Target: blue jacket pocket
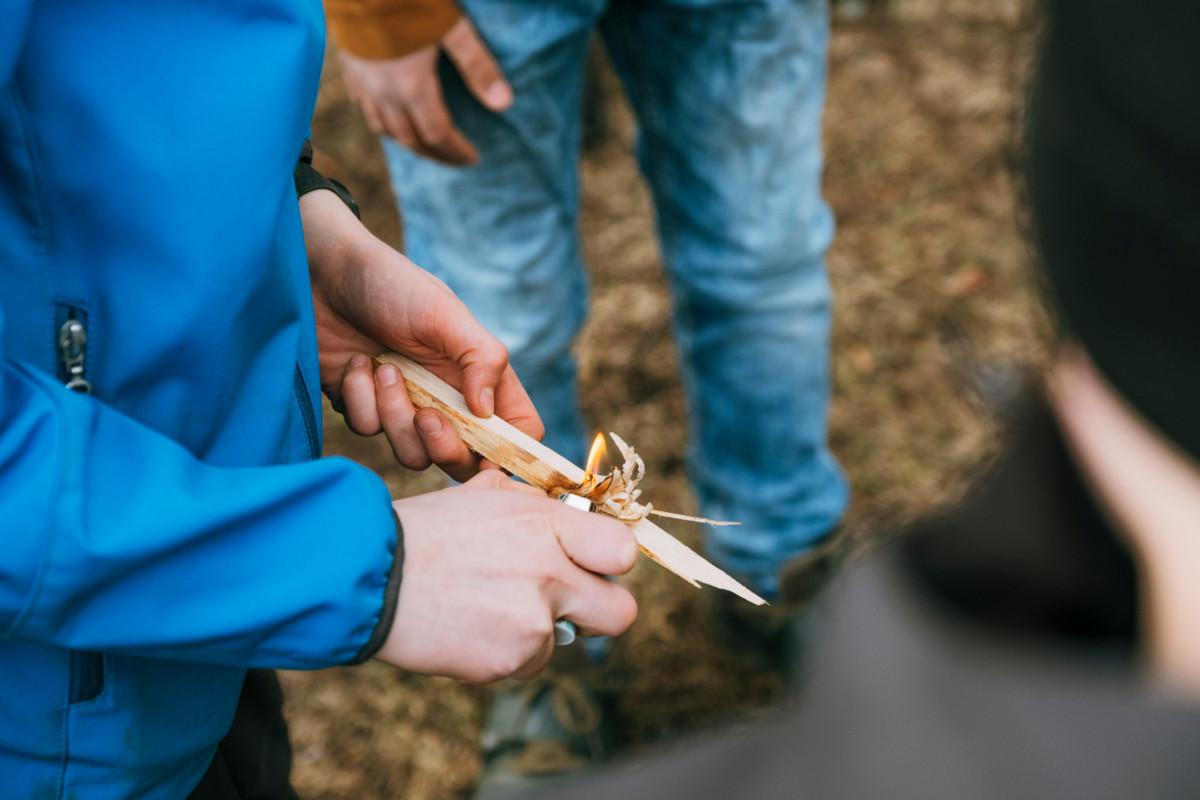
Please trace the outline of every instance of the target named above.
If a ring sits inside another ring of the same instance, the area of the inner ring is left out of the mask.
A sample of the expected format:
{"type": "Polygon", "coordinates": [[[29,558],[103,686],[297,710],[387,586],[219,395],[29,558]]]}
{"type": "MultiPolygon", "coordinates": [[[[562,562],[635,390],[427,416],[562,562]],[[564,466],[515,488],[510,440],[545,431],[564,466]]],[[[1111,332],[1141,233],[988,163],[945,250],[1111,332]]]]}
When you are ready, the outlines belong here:
{"type": "Polygon", "coordinates": [[[70,670],[69,703],[73,704],[85,702],[95,699],[103,691],[105,679],[104,658],[102,653],[79,651],[70,651],[70,670]]]}

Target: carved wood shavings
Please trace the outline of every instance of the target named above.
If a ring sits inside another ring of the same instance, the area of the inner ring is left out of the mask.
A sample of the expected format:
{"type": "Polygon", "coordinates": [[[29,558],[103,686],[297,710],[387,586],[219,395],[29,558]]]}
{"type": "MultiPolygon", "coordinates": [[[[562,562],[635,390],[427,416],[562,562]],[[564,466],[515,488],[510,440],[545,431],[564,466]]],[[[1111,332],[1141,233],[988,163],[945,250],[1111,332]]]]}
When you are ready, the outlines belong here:
{"type": "Polygon", "coordinates": [[[602,511],[629,523],[635,523],[650,515],[719,526],[740,525],[735,521],[721,521],[679,513],[656,510],[651,503],[638,503],[642,491],[636,488],[646,473],[644,461],[629,444],[614,432],[608,434],[623,458],[623,466],[615,469],[605,479],[585,493],[602,511]],[[599,491],[602,486],[609,487],[604,491],[599,491]]]}
{"type": "MultiPolygon", "coordinates": [[[[653,510],[650,504],[637,504],[640,491],[635,487],[645,471],[644,463],[628,445],[614,435],[612,439],[627,460],[624,466],[598,482],[583,469],[498,417],[480,418],[469,412],[462,394],[407,357],[394,353],[378,356],[378,361],[395,365],[401,372],[411,401],[418,408],[435,407],[448,419],[464,442],[475,452],[554,497],[564,494],[580,494],[596,503],[598,498],[610,498],[619,510],[632,505],[648,510],[638,518],[616,516],[630,526],[643,552],[655,561],[694,585],[704,584],[729,591],[756,605],[765,604],[763,599],[646,518],[653,510]]],[[[606,504],[604,513],[613,513],[606,504]]]]}

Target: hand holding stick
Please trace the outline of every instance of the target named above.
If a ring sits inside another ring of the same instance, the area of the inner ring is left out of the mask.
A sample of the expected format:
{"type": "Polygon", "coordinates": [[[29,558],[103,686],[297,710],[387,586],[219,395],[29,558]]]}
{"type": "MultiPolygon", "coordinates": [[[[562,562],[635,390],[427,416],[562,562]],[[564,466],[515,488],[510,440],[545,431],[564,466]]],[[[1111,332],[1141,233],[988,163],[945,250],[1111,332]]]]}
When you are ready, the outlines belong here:
{"type": "MultiPolygon", "coordinates": [[[[394,365],[400,372],[413,405],[418,408],[435,408],[445,416],[465,443],[475,452],[556,498],[562,495],[586,495],[597,487],[595,480],[583,469],[498,417],[480,418],[470,412],[461,393],[407,357],[396,353],[378,355],[378,361],[394,365]]],[[[729,591],[755,605],[763,605],[764,600],[645,517],[638,519],[623,519],[630,526],[642,551],[652,559],[695,586],[703,584],[729,591]]]]}

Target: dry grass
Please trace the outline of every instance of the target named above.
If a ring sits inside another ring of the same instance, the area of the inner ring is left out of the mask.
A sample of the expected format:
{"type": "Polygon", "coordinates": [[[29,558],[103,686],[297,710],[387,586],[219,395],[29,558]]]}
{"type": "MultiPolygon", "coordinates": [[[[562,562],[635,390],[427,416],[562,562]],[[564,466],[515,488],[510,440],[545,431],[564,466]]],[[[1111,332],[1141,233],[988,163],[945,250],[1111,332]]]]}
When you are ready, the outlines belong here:
{"type": "MultiPolygon", "coordinates": [[[[894,3],[888,14],[834,26],[827,116],[827,194],[841,226],[828,262],[836,294],[835,399],[831,417],[831,441],[849,471],[856,496],[849,523],[860,536],[884,536],[953,498],[990,446],[990,430],[965,397],[954,370],[961,351],[945,342],[966,340],[978,354],[1038,363],[1048,329],[1036,306],[1017,218],[1013,179],[1021,86],[1030,28],[1019,1],[914,0],[894,3]]],[[[583,163],[583,236],[594,283],[592,314],[579,346],[585,410],[597,428],[618,430],[637,446],[651,468],[645,494],[664,508],[692,507],[682,469],[684,407],[669,330],[669,307],[653,233],[651,208],[631,157],[632,121],[612,82],[605,89],[613,131],[583,163]]],[[[479,767],[475,741],[482,715],[483,691],[370,665],[358,669],[284,675],[296,752],[296,782],[306,797],[444,799],[468,795],[479,767]]],[[[777,686],[710,645],[692,589],[645,564],[631,576],[643,611],[617,653],[610,675],[624,685],[620,727],[628,743],[647,743],[771,701],[777,686]]],[[[372,228],[397,245],[401,238],[377,144],[365,131],[334,75],[328,75],[315,124],[317,143],[328,150],[360,200],[372,228]]],[[[413,475],[395,467],[383,442],[357,439],[326,409],[327,452],[348,454],[377,469],[397,493],[410,494],[439,486],[437,474],[413,475]]]]}

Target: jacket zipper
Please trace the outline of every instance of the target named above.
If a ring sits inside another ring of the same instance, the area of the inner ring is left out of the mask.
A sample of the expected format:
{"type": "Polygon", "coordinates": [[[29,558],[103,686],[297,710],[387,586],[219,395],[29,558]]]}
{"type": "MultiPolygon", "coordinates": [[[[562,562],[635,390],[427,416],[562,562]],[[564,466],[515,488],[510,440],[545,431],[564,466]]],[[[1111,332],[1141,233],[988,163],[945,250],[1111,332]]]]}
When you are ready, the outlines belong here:
{"type": "MultiPolygon", "coordinates": [[[[70,391],[91,395],[92,387],[86,376],[88,336],[85,321],[85,312],[73,307],[60,305],[60,311],[65,311],[65,316],[57,331],[56,343],[65,385],[70,391]]],[[[101,694],[105,685],[105,668],[103,654],[96,652],[70,650],[68,703],[72,705],[93,700],[101,694]]]]}
{"type": "Polygon", "coordinates": [[[73,309],[58,330],[57,343],[59,357],[65,374],[65,385],[69,390],[85,394],[91,394],[92,386],[85,376],[87,348],[87,335],[85,323],[74,316],[73,309]]]}
{"type": "Polygon", "coordinates": [[[294,391],[304,423],[309,446],[309,451],[311,459],[319,459],[321,455],[321,445],[316,416],[311,398],[307,389],[307,383],[298,363],[294,372],[294,391]]]}

